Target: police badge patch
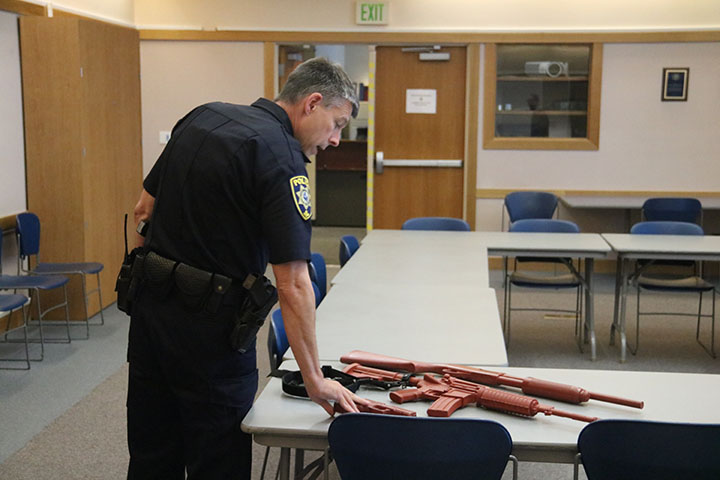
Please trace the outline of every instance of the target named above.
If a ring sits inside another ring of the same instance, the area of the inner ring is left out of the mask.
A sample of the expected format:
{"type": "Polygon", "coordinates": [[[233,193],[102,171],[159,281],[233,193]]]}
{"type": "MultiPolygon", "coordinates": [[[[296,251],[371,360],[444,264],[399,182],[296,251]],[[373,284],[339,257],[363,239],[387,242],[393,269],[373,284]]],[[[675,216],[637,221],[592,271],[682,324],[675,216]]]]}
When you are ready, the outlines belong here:
{"type": "Polygon", "coordinates": [[[290,183],[294,201],[299,212],[304,221],[310,219],[312,214],[311,209],[311,199],[310,195],[309,182],[307,176],[295,176],[290,179],[290,183]]]}

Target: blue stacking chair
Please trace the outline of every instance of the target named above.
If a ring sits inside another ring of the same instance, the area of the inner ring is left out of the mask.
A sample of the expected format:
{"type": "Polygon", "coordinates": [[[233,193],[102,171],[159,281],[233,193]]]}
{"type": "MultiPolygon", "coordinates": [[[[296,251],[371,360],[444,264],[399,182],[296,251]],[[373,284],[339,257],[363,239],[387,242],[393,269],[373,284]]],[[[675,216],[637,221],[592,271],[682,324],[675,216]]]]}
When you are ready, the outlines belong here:
{"type": "MultiPolygon", "coordinates": [[[[575,334],[582,351],[581,333],[582,319],[582,301],[583,283],[575,272],[576,268],[570,268],[573,259],[521,257],[515,259],[512,271],[507,269],[507,258],[505,262],[504,303],[504,311],[503,326],[506,342],[508,345],[510,340],[511,311],[542,311],[560,313],[573,313],[575,320],[575,334]],[[512,308],[512,286],[540,289],[576,289],[576,304],[574,310],[554,308],[512,308]],[[518,270],[518,265],[529,262],[562,265],[563,273],[549,274],[518,270]]],[[[510,226],[510,232],[578,233],[580,228],[574,223],[569,221],[553,219],[523,219],[514,221],[510,226]]]]}
{"type": "MultiPolygon", "coordinates": [[[[703,279],[698,273],[693,261],[690,267],[694,270],[687,274],[654,274],[650,272],[654,261],[643,261],[630,277],[630,281],[635,285],[637,292],[636,321],[636,332],[635,345],[627,344],[632,354],[636,354],[639,343],[639,325],[641,316],[659,315],[668,316],[691,316],[697,318],[696,333],[696,340],[714,359],[716,356],[714,348],[715,326],[715,297],[716,291],[714,285],[703,279]],[[698,314],[685,312],[643,312],[640,307],[641,291],[650,291],[668,293],[691,293],[698,294],[698,314]],[[700,330],[702,318],[711,318],[711,338],[709,347],[700,340],[700,330]],[[712,314],[702,314],[702,302],[704,293],[712,293],[712,314]]],[[[703,228],[694,223],[670,221],[648,221],[635,224],[631,229],[631,234],[643,234],[650,235],[655,234],[678,235],[704,235],[703,228]]]]}
{"type": "Polygon", "coordinates": [[[316,283],[319,288],[321,299],[323,299],[327,292],[327,270],[326,263],[322,254],[314,251],[311,255],[311,260],[309,264],[311,279],[316,283]]]}
{"type": "Polygon", "coordinates": [[[357,238],[352,235],[345,235],[340,239],[339,257],[341,268],[349,260],[359,247],[359,243],[357,238]]]}
{"type": "Polygon", "coordinates": [[[357,414],[350,413],[336,416],[329,428],[328,437],[331,452],[342,480],[386,480],[409,479],[417,480],[458,479],[500,480],[509,460],[513,460],[513,479],[517,478],[517,460],[511,455],[512,443],[510,433],[500,424],[491,420],[448,418],[410,417],[361,413],[357,414]]]}
{"type": "Polygon", "coordinates": [[[33,275],[77,275],[81,277],[85,315],[86,338],[89,338],[89,327],[88,296],[97,292],[100,308],[100,325],[104,325],[103,307],[101,294],[100,273],[103,268],[103,264],[98,262],[42,263],[40,257],[40,220],[34,213],[24,212],[16,216],[19,251],[19,269],[33,275]],[[97,283],[97,288],[87,292],[86,281],[86,275],[96,275],[97,283]],[[30,258],[35,255],[35,266],[31,268],[30,258]]]}
{"type": "Polygon", "coordinates": [[[702,224],[702,205],[700,201],[694,198],[674,197],[657,197],[647,199],[642,206],[641,215],[643,220],[648,221],[677,221],[702,224]]]}
{"type": "Polygon", "coordinates": [[[1,358],[0,361],[5,362],[25,361],[26,367],[14,367],[0,366],[0,369],[30,369],[30,361],[27,330],[27,313],[25,307],[30,300],[24,295],[16,294],[0,294],[0,318],[7,322],[4,334],[5,340],[7,343],[8,335],[12,330],[23,329],[23,338],[25,355],[25,359],[9,358],[1,358]],[[11,322],[12,318],[11,314],[20,309],[22,313],[22,319],[20,325],[11,328],[11,322]]]}
{"type": "Polygon", "coordinates": [[[577,480],[580,460],[589,480],[716,480],[720,478],[720,424],[695,424],[613,419],[595,421],[584,427],[578,438],[578,454],[575,464],[575,479],[577,480]]]}
{"type": "Polygon", "coordinates": [[[510,224],[518,220],[529,219],[549,219],[553,217],[557,209],[558,201],[557,196],[552,193],[536,191],[519,191],[507,194],[504,200],[504,206],[501,223],[504,230],[504,213],[507,209],[510,224]]]}
{"type": "MultiPolygon", "coordinates": [[[[28,290],[34,293],[35,302],[37,306],[39,333],[39,338],[28,340],[33,342],[38,341],[41,345],[41,350],[40,357],[32,360],[42,360],[44,357],[44,343],[70,343],[71,339],[67,293],[67,284],[70,280],[66,277],[61,275],[3,275],[0,264],[0,290],[28,290]],[[65,319],[63,323],[67,334],[66,338],[45,338],[43,330],[43,319],[50,312],[64,307],[65,313],[65,319]],[[54,290],[62,287],[63,293],[63,300],[49,308],[43,310],[41,304],[40,292],[54,290]]],[[[0,242],[0,258],[2,258],[2,242],[0,242]]],[[[0,237],[2,237],[2,229],[0,229],[0,237]]]]}
{"type": "Polygon", "coordinates": [[[282,314],[279,308],[272,312],[270,320],[270,325],[268,339],[267,343],[270,363],[270,367],[271,371],[276,370],[282,362],[283,356],[289,348],[289,344],[285,330],[282,314]]]}
{"type": "Polygon", "coordinates": [[[402,226],[402,230],[430,230],[453,231],[470,231],[470,226],[465,220],[457,218],[443,217],[419,217],[415,218],[412,218],[404,222],[402,226]]]}

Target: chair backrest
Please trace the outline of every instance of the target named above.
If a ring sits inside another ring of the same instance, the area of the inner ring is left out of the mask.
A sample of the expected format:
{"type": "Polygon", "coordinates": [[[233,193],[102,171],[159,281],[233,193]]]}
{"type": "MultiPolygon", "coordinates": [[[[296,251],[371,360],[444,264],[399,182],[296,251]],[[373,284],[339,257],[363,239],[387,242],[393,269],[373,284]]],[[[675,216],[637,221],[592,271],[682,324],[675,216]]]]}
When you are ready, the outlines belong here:
{"type": "Polygon", "coordinates": [[[272,312],[270,320],[270,326],[267,343],[270,367],[271,371],[277,369],[282,362],[283,356],[288,349],[289,345],[285,329],[281,310],[278,308],[272,312]]]}
{"type": "Polygon", "coordinates": [[[315,280],[320,290],[321,296],[323,299],[327,292],[327,270],[326,263],[322,254],[314,251],[311,255],[311,259],[310,263],[315,273],[315,280]]]}
{"type": "Polygon", "coordinates": [[[552,218],[556,210],[558,201],[557,196],[548,192],[523,191],[519,192],[513,192],[506,195],[504,203],[509,215],[510,223],[523,219],[552,218]]]}
{"type": "Polygon", "coordinates": [[[694,223],[675,221],[646,221],[634,224],[631,228],[630,234],[656,234],[679,235],[704,235],[703,228],[694,223]]]}
{"type": "Polygon", "coordinates": [[[550,219],[521,219],[510,224],[510,232],[534,232],[557,233],[579,233],[580,231],[579,227],[573,222],[564,220],[550,219]]]}
{"type": "Polygon", "coordinates": [[[417,217],[406,220],[402,226],[402,230],[433,230],[456,231],[470,231],[470,226],[465,220],[457,218],[445,217],[417,217]]]}
{"type": "Polygon", "coordinates": [[[626,479],[639,480],[716,479],[720,478],[720,424],[711,425],[657,422],[634,420],[600,420],[587,425],[581,432],[578,439],[578,447],[588,480],[613,480],[626,479]]]}
{"type": "Polygon", "coordinates": [[[342,480],[356,480],[411,479],[415,480],[444,478],[451,479],[500,479],[507,463],[512,447],[512,441],[509,433],[501,424],[490,420],[449,418],[412,417],[368,414],[340,414],[331,423],[328,434],[330,448],[342,480]]]}
{"type": "Polygon", "coordinates": [[[677,221],[693,223],[698,223],[701,217],[702,209],[702,204],[698,199],[692,198],[659,197],[647,199],[644,203],[642,209],[642,219],[649,221],[677,221]]]}
{"type": "Polygon", "coordinates": [[[341,238],[340,243],[339,255],[340,265],[344,266],[345,264],[352,256],[359,247],[359,243],[356,237],[352,235],[346,235],[341,238]]]}
{"type": "Polygon", "coordinates": [[[38,217],[34,213],[28,212],[24,212],[16,215],[16,224],[18,239],[18,244],[19,254],[22,259],[32,255],[36,255],[39,253],[40,239],[40,222],[38,217]]]}
{"type": "Polygon", "coordinates": [[[311,281],[311,284],[313,289],[315,301],[315,306],[318,307],[323,298],[320,291],[319,287],[315,281],[311,281]]]}

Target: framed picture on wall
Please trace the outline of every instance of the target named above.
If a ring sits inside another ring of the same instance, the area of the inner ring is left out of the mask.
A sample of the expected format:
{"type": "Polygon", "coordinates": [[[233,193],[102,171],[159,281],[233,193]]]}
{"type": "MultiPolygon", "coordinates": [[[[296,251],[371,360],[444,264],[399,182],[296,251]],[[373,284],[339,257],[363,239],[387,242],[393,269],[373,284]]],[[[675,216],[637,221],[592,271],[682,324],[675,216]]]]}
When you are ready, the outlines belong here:
{"type": "Polygon", "coordinates": [[[687,101],[689,74],[689,68],[663,68],[662,101],[687,101]]]}

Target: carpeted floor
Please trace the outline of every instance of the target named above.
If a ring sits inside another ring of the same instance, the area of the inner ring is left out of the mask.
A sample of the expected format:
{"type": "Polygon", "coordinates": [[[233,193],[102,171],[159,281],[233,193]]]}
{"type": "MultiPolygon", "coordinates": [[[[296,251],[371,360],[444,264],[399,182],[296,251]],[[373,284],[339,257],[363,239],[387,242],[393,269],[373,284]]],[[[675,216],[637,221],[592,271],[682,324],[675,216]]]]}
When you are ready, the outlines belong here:
{"type": "MultiPolygon", "coordinates": [[[[0,480],[98,479],[120,479],[125,477],[128,458],[125,431],[125,400],[127,368],[118,357],[127,321],[121,317],[114,321],[114,307],[109,307],[110,323],[104,327],[93,327],[91,340],[68,345],[53,345],[51,350],[61,352],[63,348],[92,349],[92,356],[100,363],[110,365],[119,362],[102,380],[91,380],[97,386],[87,394],[80,392],[76,403],[55,419],[40,419],[48,425],[0,464],[0,480]],[[111,359],[104,359],[102,350],[113,351],[111,359]],[[120,330],[112,335],[106,332],[114,329],[120,330]]],[[[591,363],[588,353],[580,354],[573,341],[573,323],[568,320],[547,320],[537,313],[516,313],[513,318],[512,341],[508,348],[510,365],[567,368],[650,371],[671,371],[720,374],[720,361],[711,359],[695,341],[694,320],[685,318],[669,318],[644,322],[640,350],[637,356],[630,355],[625,365],[617,362],[617,347],[608,347],[609,331],[613,301],[613,277],[599,274],[596,283],[596,312],[598,341],[598,360],[591,363]]],[[[19,435],[25,424],[45,415],[42,407],[43,401],[27,401],[28,409],[23,409],[16,397],[35,382],[51,382],[42,372],[54,368],[53,377],[63,374],[60,369],[71,361],[72,355],[59,355],[50,363],[34,364],[30,374],[7,372],[0,373],[0,400],[6,395],[14,401],[11,410],[0,402],[1,447],[10,435],[19,435]],[[13,423],[7,419],[25,417],[21,421],[13,423]]],[[[572,479],[572,466],[531,463],[521,463],[520,479],[572,479]]],[[[567,293],[518,293],[514,300],[525,303],[573,303],[567,293]]],[[[313,245],[313,250],[322,251],[328,260],[330,278],[336,273],[337,237],[343,231],[333,231],[330,239],[324,239],[325,251],[313,245]]],[[[261,330],[258,345],[259,368],[262,386],[269,369],[266,348],[267,328],[261,330]]],[[[691,299],[668,296],[655,298],[658,307],[693,308],[691,299]]],[[[255,445],[253,479],[259,478],[265,447],[255,445]]],[[[500,272],[491,272],[491,286],[498,290],[498,305],[503,305],[500,272]]],[[[273,478],[280,449],[272,448],[267,478],[273,478]]],[[[84,367],[77,369],[76,376],[89,377],[94,366],[84,361],[84,367]]],[[[336,470],[331,466],[331,478],[338,479],[336,470]]],[[[52,404],[52,392],[46,392],[48,404],[52,404]]],[[[316,453],[307,453],[306,459],[316,457],[316,453]]],[[[504,478],[511,478],[507,470],[504,478]]]]}

